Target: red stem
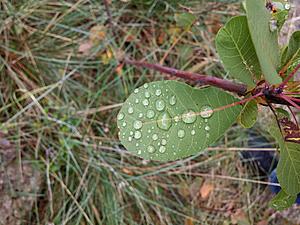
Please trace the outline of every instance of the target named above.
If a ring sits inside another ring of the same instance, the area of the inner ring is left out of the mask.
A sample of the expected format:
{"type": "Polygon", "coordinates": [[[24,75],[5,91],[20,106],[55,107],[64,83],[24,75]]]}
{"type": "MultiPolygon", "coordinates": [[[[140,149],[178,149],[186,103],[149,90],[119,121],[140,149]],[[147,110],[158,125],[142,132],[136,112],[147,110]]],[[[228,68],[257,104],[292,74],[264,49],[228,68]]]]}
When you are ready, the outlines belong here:
{"type": "Polygon", "coordinates": [[[211,76],[204,75],[196,73],[187,72],[168,67],[159,65],[160,64],[152,64],[145,62],[132,60],[128,59],[124,59],[125,63],[139,67],[151,69],[164,73],[178,77],[186,79],[195,81],[199,81],[204,84],[214,86],[230,92],[236,93],[240,95],[246,95],[247,91],[247,86],[243,84],[234,83],[234,82],[211,76]]]}
{"type": "Polygon", "coordinates": [[[289,75],[279,86],[279,88],[283,89],[289,81],[296,73],[300,68],[300,64],[299,63],[289,75]]]}
{"type": "Polygon", "coordinates": [[[283,99],[287,102],[291,104],[293,106],[299,110],[300,110],[300,106],[295,103],[295,102],[291,100],[291,98],[286,96],[282,94],[279,94],[278,96],[283,99]]]}

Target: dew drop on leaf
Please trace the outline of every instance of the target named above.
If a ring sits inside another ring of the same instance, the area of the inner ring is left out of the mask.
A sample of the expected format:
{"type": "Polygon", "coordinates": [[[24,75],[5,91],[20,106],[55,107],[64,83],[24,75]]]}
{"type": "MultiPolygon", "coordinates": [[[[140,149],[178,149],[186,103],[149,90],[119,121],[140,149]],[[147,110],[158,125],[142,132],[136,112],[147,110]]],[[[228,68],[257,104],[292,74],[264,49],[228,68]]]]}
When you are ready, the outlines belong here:
{"type": "Polygon", "coordinates": [[[179,138],[184,138],[185,136],[185,131],[181,129],[180,129],[177,134],[179,138]]]}
{"type": "Polygon", "coordinates": [[[161,153],[165,153],[166,151],[166,147],[164,146],[160,146],[159,151],[161,153]]]}
{"type": "Polygon", "coordinates": [[[195,130],[192,130],[191,133],[191,135],[195,135],[196,131],[195,133],[195,130]]]}
{"type": "Polygon", "coordinates": [[[135,93],[137,94],[139,91],[138,89],[135,89],[134,92],[135,93]]]}
{"type": "Polygon", "coordinates": [[[132,137],[128,137],[128,141],[131,142],[132,141],[132,137]]]}
{"type": "Polygon", "coordinates": [[[133,135],[133,131],[130,131],[130,135],[133,135]]]}
{"type": "Polygon", "coordinates": [[[147,147],[147,151],[150,153],[154,153],[156,150],[154,146],[151,145],[147,147]]]}
{"type": "Polygon", "coordinates": [[[207,131],[211,130],[210,129],[210,128],[207,124],[207,127],[206,125],[204,129],[207,131]]]}
{"type": "Polygon", "coordinates": [[[142,128],[143,124],[141,121],[137,120],[135,121],[134,122],[133,127],[137,130],[142,128]]]}
{"type": "Polygon", "coordinates": [[[157,134],[153,134],[152,137],[152,138],[154,141],[158,140],[158,135],[157,134]]]}
{"type": "Polygon", "coordinates": [[[143,85],[145,89],[146,89],[150,86],[146,83],[143,85]]]}
{"type": "Polygon", "coordinates": [[[135,111],[134,110],[133,107],[129,107],[128,109],[128,113],[131,114],[135,111]]]}
{"type": "Polygon", "coordinates": [[[157,100],[156,103],[156,109],[159,111],[163,111],[165,107],[165,102],[162,100],[157,100]]]}
{"type": "Polygon", "coordinates": [[[174,119],[175,122],[179,122],[180,121],[180,117],[179,116],[175,116],[174,119]]]}
{"type": "Polygon", "coordinates": [[[147,113],[147,118],[151,119],[154,118],[155,114],[156,113],[152,110],[148,110],[147,113]]]}
{"type": "Polygon", "coordinates": [[[136,131],[134,135],[135,140],[136,139],[140,139],[142,137],[142,133],[140,131],[136,131]]]}
{"type": "Polygon", "coordinates": [[[123,113],[119,113],[117,117],[118,120],[123,120],[125,116],[123,113]]]}
{"type": "Polygon", "coordinates": [[[151,96],[150,92],[146,91],[144,95],[145,95],[146,98],[150,98],[151,96]]]}
{"type": "Polygon", "coordinates": [[[165,112],[164,112],[160,115],[158,116],[157,121],[157,125],[160,129],[165,130],[169,130],[172,124],[172,119],[170,115],[166,110],[165,112]]]}
{"type": "Polygon", "coordinates": [[[171,96],[171,98],[169,100],[170,105],[172,105],[172,106],[176,104],[177,101],[176,96],[171,96]]]}
{"type": "Polygon", "coordinates": [[[155,92],[156,97],[157,96],[160,96],[162,92],[160,89],[157,89],[155,92]]]}
{"type": "Polygon", "coordinates": [[[161,142],[161,143],[164,147],[167,143],[166,139],[162,139],[161,142]]]}
{"type": "Polygon", "coordinates": [[[183,122],[184,122],[188,124],[194,123],[196,121],[197,117],[196,113],[194,111],[190,110],[189,111],[183,114],[182,118],[183,122]]]}
{"type": "Polygon", "coordinates": [[[284,5],[286,6],[284,6],[286,10],[288,10],[292,7],[291,6],[288,2],[287,4],[284,5]]]}
{"type": "Polygon", "coordinates": [[[149,100],[148,99],[144,99],[142,103],[143,103],[144,106],[148,106],[149,104],[149,100]]]}
{"type": "Polygon", "coordinates": [[[127,123],[125,122],[123,122],[122,125],[124,127],[126,127],[127,123]]]}
{"type": "Polygon", "coordinates": [[[213,110],[210,106],[206,105],[204,106],[202,106],[200,112],[200,116],[203,118],[210,118],[213,114],[213,110]]]}

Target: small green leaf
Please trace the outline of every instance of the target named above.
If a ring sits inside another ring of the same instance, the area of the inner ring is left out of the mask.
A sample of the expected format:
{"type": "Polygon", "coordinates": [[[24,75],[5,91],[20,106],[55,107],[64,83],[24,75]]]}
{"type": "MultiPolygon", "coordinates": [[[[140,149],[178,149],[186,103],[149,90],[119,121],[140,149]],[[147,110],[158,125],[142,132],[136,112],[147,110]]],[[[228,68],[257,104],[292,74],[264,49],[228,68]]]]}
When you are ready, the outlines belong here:
{"type": "Polygon", "coordinates": [[[196,16],[190,13],[176,13],[174,17],[174,18],[176,22],[177,26],[181,27],[185,29],[187,29],[191,27],[197,18],[196,16]]]}
{"type": "Polygon", "coordinates": [[[300,144],[288,142],[285,141],[275,121],[270,127],[269,133],[276,139],[279,144],[280,148],[280,159],[276,170],[278,179],[281,187],[287,194],[292,196],[297,195],[300,191],[300,144]]]}
{"type": "Polygon", "coordinates": [[[251,39],[248,27],[247,20],[246,16],[240,16],[232,18],[226,24],[218,33],[216,39],[216,46],[218,53],[220,57],[223,62],[225,69],[235,78],[243,82],[252,87],[255,85],[255,80],[259,80],[261,75],[260,66],[255,50],[254,46],[251,39]]]}
{"type": "Polygon", "coordinates": [[[278,35],[277,31],[270,29],[270,24],[272,21],[272,16],[270,12],[266,9],[265,5],[265,1],[261,0],[246,0],[247,15],[248,23],[249,28],[253,43],[255,47],[256,51],[264,77],[271,84],[277,84],[283,81],[282,80],[276,70],[280,63],[280,58],[278,40],[278,35]]]}
{"type": "Polygon", "coordinates": [[[294,204],[297,197],[297,195],[292,196],[290,195],[289,195],[282,190],[270,201],[272,202],[269,203],[271,207],[279,211],[281,211],[290,207],[294,204]]]}
{"type": "Polygon", "coordinates": [[[143,158],[164,161],[181,159],[201,151],[217,140],[235,121],[240,112],[241,108],[239,105],[214,112],[213,110],[239,100],[224,91],[211,87],[200,89],[193,88],[183,83],[175,81],[160,81],[146,84],[134,91],[125,102],[117,117],[118,121],[118,126],[120,130],[119,137],[123,145],[131,152],[143,158]]]}
{"type": "Polygon", "coordinates": [[[297,31],[293,33],[290,39],[288,46],[285,48],[281,57],[281,62],[282,66],[284,66],[289,63],[290,64],[300,59],[300,31],[297,31]]]}
{"type": "Polygon", "coordinates": [[[258,106],[256,101],[254,100],[250,100],[252,101],[247,102],[242,110],[240,115],[239,116],[238,120],[241,125],[245,128],[251,128],[255,123],[257,119],[258,111],[258,106]]]}

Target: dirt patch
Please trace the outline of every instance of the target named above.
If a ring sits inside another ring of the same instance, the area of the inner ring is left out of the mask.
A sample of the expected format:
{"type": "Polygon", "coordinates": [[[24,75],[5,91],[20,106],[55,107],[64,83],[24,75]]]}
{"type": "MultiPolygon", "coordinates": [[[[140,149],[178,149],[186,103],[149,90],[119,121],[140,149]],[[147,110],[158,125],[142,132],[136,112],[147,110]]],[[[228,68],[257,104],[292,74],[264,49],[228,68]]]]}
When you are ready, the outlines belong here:
{"type": "Polygon", "coordinates": [[[4,134],[0,132],[0,203],[0,225],[10,225],[29,224],[26,220],[31,211],[33,205],[36,199],[37,193],[39,193],[42,181],[40,173],[31,166],[28,162],[24,161],[20,162],[17,158],[17,152],[14,146],[6,139],[5,140],[4,134]]]}

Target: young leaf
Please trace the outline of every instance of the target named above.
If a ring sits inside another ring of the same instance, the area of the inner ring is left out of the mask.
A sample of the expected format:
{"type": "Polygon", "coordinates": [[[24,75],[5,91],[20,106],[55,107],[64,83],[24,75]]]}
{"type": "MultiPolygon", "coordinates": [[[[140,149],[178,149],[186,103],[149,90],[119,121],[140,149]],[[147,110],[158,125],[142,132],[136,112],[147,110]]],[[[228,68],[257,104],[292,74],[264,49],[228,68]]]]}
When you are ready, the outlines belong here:
{"type": "Polygon", "coordinates": [[[297,197],[297,195],[292,195],[294,196],[289,195],[282,190],[271,200],[270,205],[270,206],[277,210],[281,211],[290,207],[294,204],[297,197]]]}
{"type": "Polygon", "coordinates": [[[257,103],[255,100],[250,100],[252,101],[247,102],[243,108],[240,115],[239,116],[238,120],[241,125],[245,128],[251,128],[255,123],[257,119],[258,112],[258,108],[257,103]]]}
{"type": "Polygon", "coordinates": [[[300,144],[293,143],[285,141],[276,123],[273,123],[270,128],[269,133],[275,138],[279,144],[280,148],[280,159],[276,170],[278,179],[281,186],[284,191],[289,195],[296,196],[300,191],[300,144]]]}
{"type": "Polygon", "coordinates": [[[265,5],[265,1],[261,0],[246,0],[247,15],[247,19],[249,28],[253,43],[254,44],[261,68],[266,80],[271,84],[277,84],[282,81],[276,70],[280,63],[278,39],[277,31],[270,29],[270,24],[272,17],[271,13],[266,9],[265,5]]]}
{"type": "Polygon", "coordinates": [[[200,89],[193,88],[183,83],[175,81],[160,81],[146,84],[134,91],[125,102],[117,117],[118,121],[118,126],[120,130],[119,137],[123,145],[131,152],[146,159],[150,159],[164,161],[180,159],[191,155],[203,150],[218,139],[235,121],[240,112],[241,108],[239,105],[222,110],[213,112],[213,110],[239,100],[225,92],[212,87],[200,89]]]}
{"type": "Polygon", "coordinates": [[[297,31],[293,33],[291,37],[288,45],[283,52],[283,53],[281,57],[281,62],[282,66],[284,66],[289,63],[290,64],[291,64],[298,59],[300,59],[300,31],[297,31]]]}
{"type": "Polygon", "coordinates": [[[225,69],[235,78],[243,82],[252,87],[255,85],[255,80],[259,80],[261,75],[260,66],[250,35],[246,16],[237,16],[230,19],[222,29],[218,33],[216,39],[216,46],[218,53],[220,57],[223,62],[225,69]]]}

